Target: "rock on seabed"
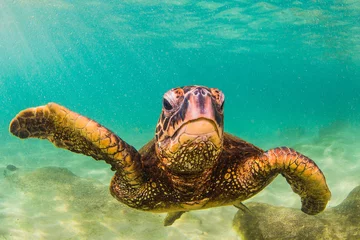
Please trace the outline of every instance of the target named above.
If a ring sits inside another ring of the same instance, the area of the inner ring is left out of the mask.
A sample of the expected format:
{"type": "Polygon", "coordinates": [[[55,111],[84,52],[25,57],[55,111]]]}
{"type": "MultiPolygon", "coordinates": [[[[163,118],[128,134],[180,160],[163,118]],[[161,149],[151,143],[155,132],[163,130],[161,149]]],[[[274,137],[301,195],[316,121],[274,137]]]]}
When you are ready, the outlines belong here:
{"type": "Polygon", "coordinates": [[[314,216],[308,215],[297,209],[281,207],[276,207],[271,205],[260,203],[248,203],[247,206],[251,212],[239,210],[235,216],[233,222],[233,226],[238,233],[242,238],[247,240],[276,239],[297,239],[301,240],[308,239],[339,239],[356,240],[360,239],[360,185],[352,190],[346,199],[336,207],[330,208],[319,214],[314,216]]]}

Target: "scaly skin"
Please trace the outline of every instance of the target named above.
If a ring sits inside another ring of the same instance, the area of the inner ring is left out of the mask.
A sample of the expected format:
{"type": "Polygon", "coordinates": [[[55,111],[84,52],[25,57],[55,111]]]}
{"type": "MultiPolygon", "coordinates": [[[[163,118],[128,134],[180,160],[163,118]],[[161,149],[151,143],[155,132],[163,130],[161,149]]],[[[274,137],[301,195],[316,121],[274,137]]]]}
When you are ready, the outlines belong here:
{"type": "Polygon", "coordinates": [[[302,205],[302,211],[311,215],[317,214],[325,209],[327,203],[331,196],[331,194],[326,184],[325,178],[322,172],[312,160],[290,148],[284,147],[281,147],[269,150],[257,158],[247,160],[245,164],[237,169],[237,176],[244,176],[238,179],[241,185],[248,185],[248,191],[251,192],[257,188],[261,188],[267,185],[270,179],[274,178],[278,174],[282,174],[295,192],[301,197],[302,205]]]}
{"type": "Polygon", "coordinates": [[[47,139],[58,147],[90,156],[97,160],[103,160],[112,166],[112,170],[116,171],[110,185],[111,194],[117,199],[131,207],[142,210],[156,212],[169,212],[164,225],[170,225],[186,211],[229,205],[240,206],[241,201],[250,198],[267,186],[278,174],[283,175],[292,188],[302,199],[302,211],[308,214],[316,214],[324,210],[331,195],[322,172],[312,160],[292,149],[284,147],[272,149],[265,152],[249,143],[229,134],[223,132],[223,114],[224,96],[218,89],[195,86],[171,89],[165,94],[163,110],[160,116],[155,138],[138,151],[109,130],[93,120],[75,113],[64,107],[54,103],[21,111],[10,123],[10,132],[21,139],[30,138],[47,139]]]}
{"type": "Polygon", "coordinates": [[[109,130],[98,123],[88,118],[71,111],[68,109],[55,103],[50,103],[46,105],[34,108],[30,108],[22,111],[13,119],[10,125],[10,132],[16,136],[23,139],[28,138],[34,138],[47,139],[55,145],[55,146],[69,150],[73,152],[80,153],[90,156],[97,160],[104,160],[112,166],[112,170],[116,170],[123,179],[134,188],[139,187],[143,182],[141,168],[140,155],[135,149],[109,130]]]}

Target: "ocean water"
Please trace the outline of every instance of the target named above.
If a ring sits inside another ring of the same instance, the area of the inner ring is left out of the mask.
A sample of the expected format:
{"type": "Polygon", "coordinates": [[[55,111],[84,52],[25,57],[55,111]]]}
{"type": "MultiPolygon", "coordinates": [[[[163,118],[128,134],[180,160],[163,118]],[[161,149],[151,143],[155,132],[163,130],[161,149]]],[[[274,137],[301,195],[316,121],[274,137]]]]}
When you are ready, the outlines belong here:
{"type": "MultiPolygon", "coordinates": [[[[225,115],[225,130],[265,149],[281,146],[292,147],[313,159],[324,172],[333,195],[328,207],[338,205],[356,185],[360,184],[360,2],[355,0],[323,1],[192,1],[186,0],[164,1],[132,0],[122,1],[0,0],[0,9],[0,239],[240,239],[232,228],[232,219],[236,212],[235,207],[225,207],[189,212],[170,227],[162,227],[163,214],[146,213],[131,209],[113,199],[108,192],[108,184],[113,174],[104,162],[96,162],[90,158],[53,147],[50,143],[34,139],[22,141],[8,133],[9,122],[21,109],[56,102],[93,119],[111,129],[130,144],[139,148],[152,138],[161,109],[162,97],[167,90],[174,87],[197,84],[221,89],[226,96],[225,115]],[[12,173],[3,170],[11,163],[19,169],[12,173]]],[[[250,200],[288,207],[300,208],[300,200],[280,175],[271,185],[250,200]]]]}

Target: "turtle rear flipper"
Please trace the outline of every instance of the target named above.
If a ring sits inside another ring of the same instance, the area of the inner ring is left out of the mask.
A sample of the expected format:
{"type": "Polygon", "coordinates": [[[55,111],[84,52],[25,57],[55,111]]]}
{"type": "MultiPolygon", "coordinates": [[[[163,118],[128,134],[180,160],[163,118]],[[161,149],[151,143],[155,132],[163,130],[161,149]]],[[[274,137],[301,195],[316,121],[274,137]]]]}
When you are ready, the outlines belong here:
{"type": "Polygon", "coordinates": [[[179,211],[177,212],[169,212],[165,218],[164,221],[164,226],[169,226],[171,225],[185,213],[185,211],[179,211]]]}
{"type": "Polygon", "coordinates": [[[50,103],[46,105],[33,108],[29,108],[22,111],[10,122],[10,132],[16,136],[23,139],[28,138],[34,138],[47,139],[55,145],[55,146],[69,150],[73,152],[80,153],[90,156],[97,160],[103,160],[112,166],[112,170],[119,172],[128,183],[135,187],[142,184],[142,173],[141,168],[140,155],[135,148],[128,144],[108,129],[102,126],[98,123],[88,118],[71,111],[68,109],[55,103],[50,103]]]}
{"type": "Polygon", "coordinates": [[[237,202],[239,203],[234,203],[234,206],[245,213],[250,214],[251,214],[251,212],[249,208],[244,204],[241,202],[237,202]]]}

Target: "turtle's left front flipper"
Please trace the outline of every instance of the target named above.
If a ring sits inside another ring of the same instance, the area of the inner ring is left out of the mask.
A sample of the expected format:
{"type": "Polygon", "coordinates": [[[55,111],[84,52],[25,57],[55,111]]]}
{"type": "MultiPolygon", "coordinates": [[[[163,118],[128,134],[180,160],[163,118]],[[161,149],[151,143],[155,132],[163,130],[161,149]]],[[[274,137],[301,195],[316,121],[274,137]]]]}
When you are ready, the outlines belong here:
{"type": "Polygon", "coordinates": [[[10,122],[10,132],[16,136],[23,139],[28,138],[34,138],[47,139],[55,145],[55,146],[69,150],[73,152],[80,153],[90,156],[97,160],[104,160],[112,166],[112,170],[116,170],[123,178],[127,182],[134,187],[138,186],[142,183],[140,155],[135,148],[128,144],[112,132],[98,123],[88,118],[71,111],[68,109],[55,103],[49,103],[47,105],[23,110],[10,122]]]}
{"type": "Polygon", "coordinates": [[[301,198],[302,204],[302,211],[308,214],[313,215],[318,213],[324,210],[331,196],[330,191],[326,183],[326,180],[322,172],[316,164],[311,159],[292,149],[285,147],[279,147],[267,151],[258,157],[248,159],[238,170],[238,175],[246,176],[243,183],[249,191],[255,194],[268,184],[275,178],[277,174],[282,174],[290,185],[294,192],[298,194],[301,198]]]}

